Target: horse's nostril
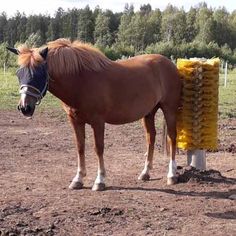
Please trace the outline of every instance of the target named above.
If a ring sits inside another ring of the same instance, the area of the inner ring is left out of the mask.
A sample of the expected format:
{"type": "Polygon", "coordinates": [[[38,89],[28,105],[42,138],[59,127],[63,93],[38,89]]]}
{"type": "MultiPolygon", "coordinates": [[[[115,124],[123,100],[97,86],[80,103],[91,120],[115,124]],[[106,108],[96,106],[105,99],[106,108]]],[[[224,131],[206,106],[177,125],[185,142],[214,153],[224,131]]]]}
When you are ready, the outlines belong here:
{"type": "Polygon", "coordinates": [[[31,108],[28,104],[25,108],[25,112],[27,113],[31,112],[31,108]]]}
{"type": "Polygon", "coordinates": [[[31,113],[32,111],[32,109],[30,105],[24,106],[20,106],[19,104],[18,109],[20,109],[21,112],[25,115],[27,115],[31,113]]]}
{"type": "Polygon", "coordinates": [[[21,106],[19,104],[17,107],[18,111],[21,111],[21,106]]]}

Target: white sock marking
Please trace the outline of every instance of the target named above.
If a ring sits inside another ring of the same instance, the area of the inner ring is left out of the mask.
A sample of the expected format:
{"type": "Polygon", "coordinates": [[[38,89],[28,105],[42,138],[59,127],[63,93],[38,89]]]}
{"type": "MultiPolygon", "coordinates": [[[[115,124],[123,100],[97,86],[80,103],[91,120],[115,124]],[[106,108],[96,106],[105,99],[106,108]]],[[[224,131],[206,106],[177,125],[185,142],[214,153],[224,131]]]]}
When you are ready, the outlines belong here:
{"type": "Polygon", "coordinates": [[[176,176],[177,166],[175,161],[171,160],[169,164],[169,170],[167,176],[169,178],[175,177],[176,176]]]}

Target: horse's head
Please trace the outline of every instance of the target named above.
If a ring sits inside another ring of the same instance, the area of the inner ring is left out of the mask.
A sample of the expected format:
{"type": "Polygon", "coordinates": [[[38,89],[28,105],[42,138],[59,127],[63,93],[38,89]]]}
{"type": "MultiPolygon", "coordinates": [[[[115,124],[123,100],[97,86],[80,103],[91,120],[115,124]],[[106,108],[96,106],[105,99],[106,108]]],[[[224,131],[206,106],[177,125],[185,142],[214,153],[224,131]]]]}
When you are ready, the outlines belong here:
{"type": "MultiPolygon", "coordinates": [[[[47,91],[48,87],[48,76],[46,59],[48,51],[48,48],[46,48],[39,52],[39,53],[42,58],[42,60],[40,63],[33,66],[31,65],[22,66],[18,69],[16,74],[18,78],[20,86],[20,93],[21,97],[18,106],[18,110],[22,112],[24,116],[28,117],[32,117],[33,114],[35,109],[35,106],[39,104],[41,100],[45,95],[47,91]]],[[[20,56],[21,56],[21,52],[14,48],[11,48],[7,47],[7,49],[16,54],[20,56]]]]}

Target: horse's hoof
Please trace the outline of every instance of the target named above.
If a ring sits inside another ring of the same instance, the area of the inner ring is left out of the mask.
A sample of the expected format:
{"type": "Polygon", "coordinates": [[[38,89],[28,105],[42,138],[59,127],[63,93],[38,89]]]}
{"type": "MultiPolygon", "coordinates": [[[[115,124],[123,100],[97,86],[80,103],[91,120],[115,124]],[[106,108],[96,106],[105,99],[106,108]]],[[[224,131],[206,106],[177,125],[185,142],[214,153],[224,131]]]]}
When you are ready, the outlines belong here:
{"type": "Polygon", "coordinates": [[[79,182],[72,181],[70,185],[69,184],[69,189],[75,190],[75,189],[79,190],[77,189],[82,189],[83,187],[83,183],[79,182]]]}
{"type": "Polygon", "coordinates": [[[148,174],[142,174],[142,172],[138,178],[140,180],[145,181],[149,181],[150,179],[150,175],[148,174]]]}
{"type": "Polygon", "coordinates": [[[105,184],[103,183],[99,183],[97,184],[95,183],[92,188],[93,191],[104,191],[105,189],[105,184]]]}
{"type": "Polygon", "coordinates": [[[167,185],[173,185],[178,183],[178,179],[175,175],[174,177],[167,178],[167,185]]]}

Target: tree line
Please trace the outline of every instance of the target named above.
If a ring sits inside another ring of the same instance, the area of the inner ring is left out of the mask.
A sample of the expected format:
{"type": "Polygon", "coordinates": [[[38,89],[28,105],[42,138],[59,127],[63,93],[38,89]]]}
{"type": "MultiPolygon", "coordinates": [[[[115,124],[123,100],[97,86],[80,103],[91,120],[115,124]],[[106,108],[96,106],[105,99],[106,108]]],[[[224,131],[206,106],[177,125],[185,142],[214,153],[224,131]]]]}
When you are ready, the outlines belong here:
{"type": "Polygon", "coordinates": [[[162,12],[160,9],[152,9],[150,4],[141,5],[139,10],[135,12],[133,5],[126,4],[123,12],[118,13],[114,13],[110,10],[103,10],[98,7],[93,10],[88,6],[82,9],[73,8],[65,10],[59,7],[54,16],[44,15],[43,14],[26,16],[24,13],[16,12],[14,16],[10,17],[4,12],[0,13],[0,59],[5,54],[5,63],[10,63],[10,56],[4,51],[6,45],[14,46],[24,42],[30,46],[38,47],[50,41],[63,37],[73,40],[77,39],[82,41],[91,43],[98,47],[111,59],[117,59],[123,56],[131,56],[146,53],[159,53],[174,58],[207,57],[205,58],[218,57],[228,61],[232,65],[236,65],[236,10],[231,13],[223,7],[216,9],[209,8],[206,3],[200,3],[198,6],[192,7],[187,11],[169,4],[162,12]]]}

